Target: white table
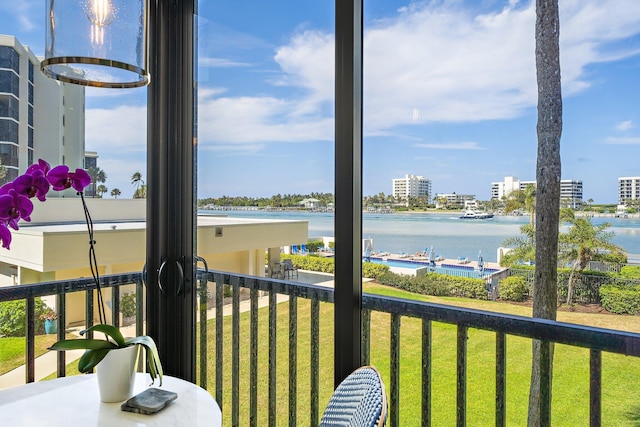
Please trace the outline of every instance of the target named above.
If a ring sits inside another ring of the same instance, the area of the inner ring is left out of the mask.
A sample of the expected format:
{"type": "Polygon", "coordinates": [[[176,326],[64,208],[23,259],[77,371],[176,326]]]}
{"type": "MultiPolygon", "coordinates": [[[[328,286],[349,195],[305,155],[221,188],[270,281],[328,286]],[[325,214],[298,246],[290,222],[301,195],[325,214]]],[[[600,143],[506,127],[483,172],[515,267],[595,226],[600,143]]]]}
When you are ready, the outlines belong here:
{"type": "MultiPolygon", "coordinates": [[[[138,427],[151,426],[222,426],[221,412],[217,403],[207,391],[189,382],[173,377],[164,375],[162,389],[178,393],[177,399],[156,414],[145,415],[122,411],[120,407],[121,403],[104,403],[100,401],[97,379],[95,374],[59,378],[54,380],[37,382],[0,391],[0,426],[62,426],[115,426],[119,427],[134,426],[138,427]]],[[[137,372],[134,395],[149,387],[151,381],[148,374],[137,372]]],[[[158,387],[157,380],[152,387],[158,387]]]]}

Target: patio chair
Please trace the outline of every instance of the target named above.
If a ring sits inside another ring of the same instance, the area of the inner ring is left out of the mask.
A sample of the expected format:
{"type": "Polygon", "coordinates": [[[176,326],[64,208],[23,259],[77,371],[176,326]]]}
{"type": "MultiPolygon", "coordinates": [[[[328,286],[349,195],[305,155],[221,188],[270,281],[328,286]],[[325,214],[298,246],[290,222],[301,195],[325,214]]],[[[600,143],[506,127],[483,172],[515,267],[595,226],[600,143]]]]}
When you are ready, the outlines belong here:
{"type": "Polygon", "coordinates": [[[284,273],[285,277],[292,277],[292,276],[295,271],[296,279],[298,276],[298,268],[293,265],[291,259],[285,259],[282,261],[282,265],[284,269],[284,273]]]}
{"type": "Polygon", "coordinates": [[[387,401],[383,382],[377,369],[371,366],[365,366],[357,369],[341,382],[334,392],[323,415],[320,423],[320,427],[338,426],[361,427],[382,427],[386,425],[387,413],[387,401]]]}
{"type": "Polygon", "coordinates": [[[281,263],[273,263],[271,266],[271,277],[273,278],[280,279],[284,279],[285,273],[283,267],[281,263]]]}

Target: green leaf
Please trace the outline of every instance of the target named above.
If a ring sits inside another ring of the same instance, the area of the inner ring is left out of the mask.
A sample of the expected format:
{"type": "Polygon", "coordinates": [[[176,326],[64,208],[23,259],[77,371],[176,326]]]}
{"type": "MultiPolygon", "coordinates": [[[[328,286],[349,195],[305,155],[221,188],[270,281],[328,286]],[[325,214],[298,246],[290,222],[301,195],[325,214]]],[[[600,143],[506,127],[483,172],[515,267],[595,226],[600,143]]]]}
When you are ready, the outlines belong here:
{"type": "Polygon", "coordinates": [[[119,329],[111,325],[105,324],[97,324],[81,332],[81,336],[88,332],[94,331],[95,332],[101,332],[111,337],[116,343],[118,348],[127,347],[125,340],[119,329]]]}
{"type": "Polygon", "coordinates": [[[156,345],[153,339],[148,336],[137,336],[139,337],[128,338],[125,340],[128,345],[135,344],[142,345],[145,349],[148,370],[152,380],[152,385],[155,381],[158,376],[161,387],[162,381],[163,371],[156,345]]]}
{"type": "Polygon", "coordinates": [[[104,359],[104,358],[111,349],[97,349],[95,350],[88,350],[83,354],[79,360],[78,366],[78,370],[83,373],[87,373],[91,371],[98,363],[104,359]]]}
{"type": "Polygon", "coordinates": [[[78,339],[62,340],[53,344],[49,349],[52,350],[61,351],[81,349],[94,350],[103,349],[107,350],[117,348],[119,347],[115,344],[105,340],[87,339],[83,339],[82,338],[78,339]]]}

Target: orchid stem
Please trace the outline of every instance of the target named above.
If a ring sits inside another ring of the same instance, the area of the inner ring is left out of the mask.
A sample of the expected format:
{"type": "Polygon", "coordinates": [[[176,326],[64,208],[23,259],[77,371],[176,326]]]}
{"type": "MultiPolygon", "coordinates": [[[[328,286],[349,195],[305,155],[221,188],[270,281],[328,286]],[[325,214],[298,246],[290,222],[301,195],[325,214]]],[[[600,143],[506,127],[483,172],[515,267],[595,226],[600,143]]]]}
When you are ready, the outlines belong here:
{"type": "Polygon", "coordinates": [[[99,322],[106,325],[106,317],[103,297],[102,296],[99,274],[95,251],[95,245],[93,225],[90,213],[85,200],[83,192],[79,192],[82,201],[89,237],[89,262],[92,275],[97,289],[98,301],[99,322]]]}

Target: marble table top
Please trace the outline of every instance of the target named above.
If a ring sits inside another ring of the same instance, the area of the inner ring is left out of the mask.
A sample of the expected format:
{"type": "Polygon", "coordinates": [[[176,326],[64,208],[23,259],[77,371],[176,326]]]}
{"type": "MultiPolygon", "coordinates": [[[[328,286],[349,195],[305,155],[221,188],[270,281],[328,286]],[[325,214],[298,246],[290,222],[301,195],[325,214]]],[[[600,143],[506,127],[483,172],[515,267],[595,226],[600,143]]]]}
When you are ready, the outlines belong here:
{"type": "MultiPolygon", "coordinates": [[[[178,398],[156,414],[146,415],[122,411],[120,407],[122,402],[114,403],[104,403],[100,401],[97,379],[95,374],[88,374],[32,383],[0,391],[0,426],[98,426],[138,427],[169,426],[222,426],[221,412],[217,403],[207,391],[189,382],[173,377],[164,375],[162,389],[178,393],[178,398]]],[[[136,373],[135,395],[149,387],[151,381],[149,375],[144,373],[136,373]]],[[[158,380],[152,387],[158,387],[158,380]]]]}

